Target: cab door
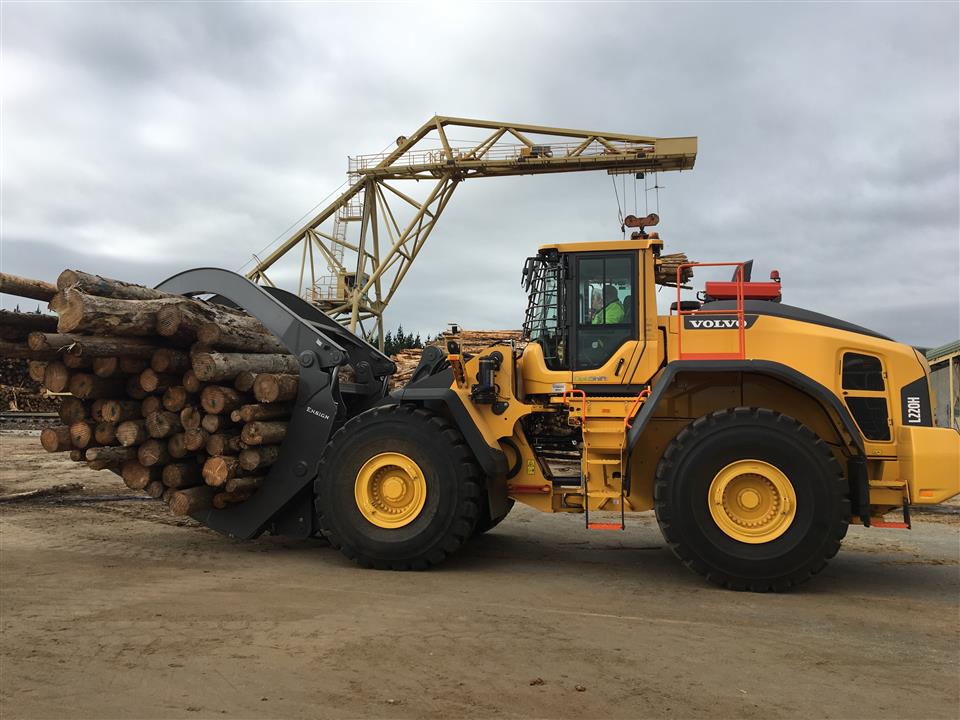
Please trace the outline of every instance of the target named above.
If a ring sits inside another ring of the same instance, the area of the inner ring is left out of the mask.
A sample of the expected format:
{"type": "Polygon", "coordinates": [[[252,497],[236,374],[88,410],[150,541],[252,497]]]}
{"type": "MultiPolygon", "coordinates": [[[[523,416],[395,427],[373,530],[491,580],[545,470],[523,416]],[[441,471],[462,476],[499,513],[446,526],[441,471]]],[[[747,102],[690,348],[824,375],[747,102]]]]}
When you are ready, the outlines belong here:
{"type": "Polygon", "coordinates": [[[598,384],[624,383],[627,371],[638,345],[638,298],[636,252],[581,253],[573,257],[572,270],[575,292],[570,293],[571,358],[574,384],[580,386],[598,384]]]}

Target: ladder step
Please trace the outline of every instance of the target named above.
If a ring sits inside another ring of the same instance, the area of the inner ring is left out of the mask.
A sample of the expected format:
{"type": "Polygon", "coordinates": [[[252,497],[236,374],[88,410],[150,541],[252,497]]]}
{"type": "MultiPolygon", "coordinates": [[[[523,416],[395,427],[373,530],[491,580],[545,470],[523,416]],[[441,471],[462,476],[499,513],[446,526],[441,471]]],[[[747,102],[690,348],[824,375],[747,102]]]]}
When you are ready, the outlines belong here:
{"type": "Polygon", "coordinates": [[[879,521],[871,520],[871,527],[883,528],[906,529],[910,529],[910,527],[907,523],[903,522],[891,522],[879,521]]]}
{"type": "Polygon", "coordinates": [[[620,459],[588,459],[586,464],[603,465],[620,465],[621,463],[620,459]]]}
{"type": "Polygon", "coordinates": [[[590,522],[587,525],[588,529],[597,530],[612,531],[625,530],[624,526],[620,523],[612,523],[590,522]]]}

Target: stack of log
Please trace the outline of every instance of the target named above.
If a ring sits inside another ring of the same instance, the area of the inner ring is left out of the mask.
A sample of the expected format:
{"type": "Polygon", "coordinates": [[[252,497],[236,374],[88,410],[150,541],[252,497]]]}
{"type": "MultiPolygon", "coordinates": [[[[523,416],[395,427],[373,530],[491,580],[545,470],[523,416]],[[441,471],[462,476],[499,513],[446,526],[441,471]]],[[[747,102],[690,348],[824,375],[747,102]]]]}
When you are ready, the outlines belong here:
{"type": "MultiPolygon", "coordinates": [[[[655,266],[655,282],[661,285],[673,287],[677,287],[677,271],[680,266],[690,262],[686,255],[682,253],[674,253],[660,256],[657,260],[655,266]]],[[[693,268],[683,268],[681,271],[681,287],[689,288],[688,284],[693,276],[693,268]]]]}
{"type": "MultiPolygon", "coordinates": [[[[493,330],[471,331],[459,329],[455,332],[443,334],[435,340],[428,343],[427,346],[436,346],[446,350],[448,340],[455,340],[459,345],[462,353],[477,354],[492,345],[513,342],[519,347],[523,346],[522,331],[516,330],[507,330],[499,331],[493,330]]],[[[390,357],[397,364],[397,372],[391,377],[390,384],[391,389],[402,387],[407,383],[419,363],[423,349],[406,349],[390,357]]]]}
{"type": "Polygon", "coordinates": [[[0,356],[28,358],[30,375],[52,393],[69,393],[59,407],[60,423],[41,431],[41,444],[48,452],[69,452],[71,458],[94,469],[110,469],[121,475],[126,486],[164,500],[175,515],[183,515],[242,502],[254,495],[278,456],[297,392],[299,366],[293,355],[258,321],[242,311],[78,271],[65,270],[54,285],[0,275],[0,292],[46,300],[58,317],[47,316],[44,325],[28,332],[25,343],[0,347],[0,356]]]}

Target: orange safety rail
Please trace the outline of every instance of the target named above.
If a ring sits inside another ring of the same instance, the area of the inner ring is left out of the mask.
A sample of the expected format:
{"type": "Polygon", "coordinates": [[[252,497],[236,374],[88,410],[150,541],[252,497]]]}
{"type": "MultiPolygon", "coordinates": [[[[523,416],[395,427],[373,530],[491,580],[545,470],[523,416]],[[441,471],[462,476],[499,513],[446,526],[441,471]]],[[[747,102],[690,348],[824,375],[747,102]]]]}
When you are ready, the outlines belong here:
{"type": "Polygon", "coordinates": [[[638,394],[624,419],[624,424],[627,429],[632,427],[631,422],[638,408],[649,396],[651,392],[649,388],[645,388],[638,394]]]}
{"type": "Polygon", "coordinates": [[[565,390],[562,396],[562,402],[565,404],[570,404],[570,400],[567,398],[572,398],[575,394],[579,394],[581,402],[582,425],[586,423],[586,400],[587,396],[585,391],[580,389],[572,388],[565,390]]]}
{"type": "Polygon", "coordinates": [[[677,330],[678,360],[741,360],[745,358],[744,281],[744,262],[721,262],[719,263],[688,263],[677,266],[677,302],[676,309],[678,325],[677,330]],[[737,267],[736,294],[737,305],[735,313],[737,318],[738,330],[739,350],[735,353],[684,353],[682,347],[683,330],[684,326],[683,317],[691,315],[729,315],[731,310],[681,310],[681,295],[683,271],[688,268],[701,267],[731,267],[737,267]]]}

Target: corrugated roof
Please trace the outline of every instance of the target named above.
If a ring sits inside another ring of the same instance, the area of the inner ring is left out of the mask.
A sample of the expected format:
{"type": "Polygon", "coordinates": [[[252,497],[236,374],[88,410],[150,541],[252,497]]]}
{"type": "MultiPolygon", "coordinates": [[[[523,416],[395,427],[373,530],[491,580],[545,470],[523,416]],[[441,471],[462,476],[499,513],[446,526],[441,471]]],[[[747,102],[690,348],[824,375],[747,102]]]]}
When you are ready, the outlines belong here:
{"type": "Polygon", "coordinates": [[[926,351],[925,355],[928,361],[944,358],[948,356],[960,354],[960,340],[957,340],[939,347],[930,349],[926,351]]]}

